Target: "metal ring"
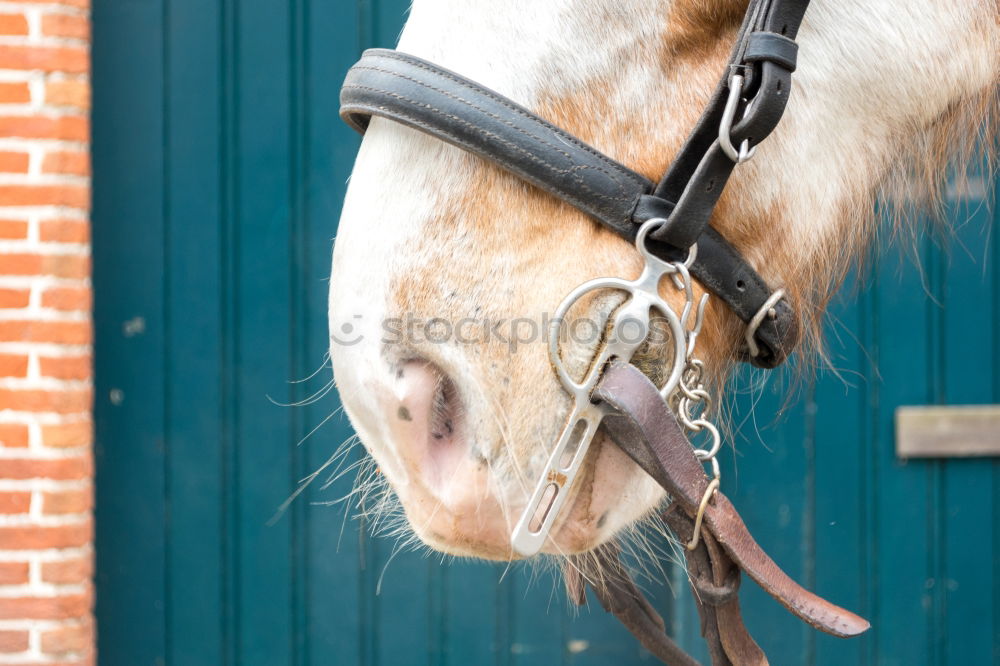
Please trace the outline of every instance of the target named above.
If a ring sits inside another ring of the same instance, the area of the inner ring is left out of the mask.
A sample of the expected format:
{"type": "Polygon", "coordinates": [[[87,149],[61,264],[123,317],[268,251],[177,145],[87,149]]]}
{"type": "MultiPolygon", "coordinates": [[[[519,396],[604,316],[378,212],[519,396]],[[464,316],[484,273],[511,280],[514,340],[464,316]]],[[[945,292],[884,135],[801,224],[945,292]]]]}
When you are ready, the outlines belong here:
{"type": "Polygon", "coordinates": [[[717,428],[710,422],[704,419],[699,418],[692,422],[699,426],[694,432],[699,432],[702,430],[708,430],[712,437],[712,444],[708,451],[701,449],[695,451],[697,457],[702,461],[713,460],[716,455],[721,448],[721,436],[717,428]]]}
{"type": "Polygon", "coordinates": [[[677,289],[682,291],[686,291],[690,285],[690,279],[689,270],[697,258],[698,250],[697,243],[693,243],[688,250],[688,255],[682,264],[678,263],[678,267],[682,265],[685,270],[683,273],[679,270],[671,276],[672,281],[677,289]]]}
{"type": "Polygon", "coordinates": [[[687,550],[692,551],[696,549],[700,540],[700,532],[705,510],[706,510],[709,501],[719,487],[720,483],[719,478],[714,478],[709,484],[701,500],[695,519],[693,534],[690,542],[686,546],[687,550]]]}
{"type": "MultiPolygon", "coordinates": [[[[569,311],[577,301],[590,292],[605,289],[616,290],[624,292],[628,295],[622,305],[627,303],[635,296],[632,282],[617,278],[597,278],[580,285],[568,294],[557,308],[549,327],[548,349],[550,361],[565,389],[572,394],[583,389],[583,383],[575,381],[569,374],[564,365],[560,351],[560,338],[563,326],[569,311]]],[[[610,316],[614,317],[616,313],[612,312],[610,316]]],[[[616,311],[622,307],[620,304],[616,311]]],[[[598,349],[595,354],[599,353],[598,349]]]]}
{"type": "Polygon", "coordinates": [[[765,317],[776,318],[776,313],[773,308],[785,295],[785,289],[778,289],[770,295],[748,324],[744,334],[745,340],[751,357],[755,358],[759,355],[760,350],[755,338],[757,331],[765,317]]]}
{"type": "Polygon", "coordinates": [[[646,238],[653,231],[664,225],[667,221],[667,218],[657,217],[645,221],[640,227],[637,233],[635,243],[636,248],[644,258],[647,270],[652,266],[658,274],[672,274],[677,272],[677,262],[667,262],[650,251],[646,245],[646,238]]]}

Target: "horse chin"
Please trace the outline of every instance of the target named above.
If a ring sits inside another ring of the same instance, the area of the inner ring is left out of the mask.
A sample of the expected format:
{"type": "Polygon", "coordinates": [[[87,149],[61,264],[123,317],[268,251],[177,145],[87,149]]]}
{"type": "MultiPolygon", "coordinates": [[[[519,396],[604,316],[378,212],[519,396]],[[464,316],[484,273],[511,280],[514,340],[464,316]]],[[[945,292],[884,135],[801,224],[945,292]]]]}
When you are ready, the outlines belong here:
{"type": "MultiPolygon", "coordinates": [[[[633,462],[607,436],[599,436],[594,442],[586,464],[573,491],[573,495],[541,552],[548,555],[573,555],[590,551],[614,539],[650,514],[662,501],[664,494],[661,488],[633,462]]],[[[398,490],[409,523],[422,542],[433,549],[450,555],[500,561],[523,559],[511,547],[511,526],[520,513],[506,510],[494,494],[484,491],[469,497],[459,505],[448,505],[423,493],[419,487],[409,486],[398,490]]]]}
{"type": "Polygon", "coordinates": [[[590,551],[616,538],[622,533],[649,515],[663,501],[664,491],[644,472],[606,435],[599,435],[593,442],[587,466],[579,479],[575,495],[564,519],[553,532],[543,551],[548,554],[571,555],[590,551]]]}

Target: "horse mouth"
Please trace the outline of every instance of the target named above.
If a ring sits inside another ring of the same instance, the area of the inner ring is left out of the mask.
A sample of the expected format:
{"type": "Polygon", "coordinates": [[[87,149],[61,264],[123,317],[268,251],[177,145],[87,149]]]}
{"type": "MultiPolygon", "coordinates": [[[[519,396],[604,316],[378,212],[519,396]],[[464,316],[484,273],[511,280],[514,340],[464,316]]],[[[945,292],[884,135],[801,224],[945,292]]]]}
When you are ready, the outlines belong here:
{"type": "MultiPolygon", "coordinates": [[[[642,518],[662,501],[662,491],[614,442],[602,429],[595,438],[577,481],[570,489],[571,494],[540,552],[544,555],[567,556],[589,552],[616,538],[620,532],[642,518]]],[[[470,487],[457,501],[445,502],[429,493],[420,483],[396,489],[411,528],[424,543],[435,550],[453,555],[499,561],[512,561],[529,559],[517,553],[511,542],[513,524],[523,507],[505,506],[490,486],[493,481],[487,473],[478,473],[470,480],[470,487]]]]}

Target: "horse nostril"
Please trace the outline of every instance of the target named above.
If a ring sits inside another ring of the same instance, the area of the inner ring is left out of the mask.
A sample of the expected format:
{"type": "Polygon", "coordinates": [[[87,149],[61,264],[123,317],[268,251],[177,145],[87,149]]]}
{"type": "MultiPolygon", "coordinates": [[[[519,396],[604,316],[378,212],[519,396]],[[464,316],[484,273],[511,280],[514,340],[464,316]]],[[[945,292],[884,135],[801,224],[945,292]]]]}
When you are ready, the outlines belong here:
{"type": "Polygon", "coordinates": [[[454,385],[446,376],[440,376],[433,399],[430,423],[430,431],[434,439],[441,440],[454,435],[454,419],[456,415],[456,407],[457,403],[454,385]]]}
{"type": "Polygon", "coordinates": [[[415,473],[423,477],[434,487],[448,479],[448,470],[454,467],[465,455],[464,446],[459,433],[461,422],[460,400],[455,384],[439,367],[424,359],[414,359],[402,363],[395,371],[394,392],[397,403],[390,412],[394,417],[392,427],[395,443],[415,473]]]}

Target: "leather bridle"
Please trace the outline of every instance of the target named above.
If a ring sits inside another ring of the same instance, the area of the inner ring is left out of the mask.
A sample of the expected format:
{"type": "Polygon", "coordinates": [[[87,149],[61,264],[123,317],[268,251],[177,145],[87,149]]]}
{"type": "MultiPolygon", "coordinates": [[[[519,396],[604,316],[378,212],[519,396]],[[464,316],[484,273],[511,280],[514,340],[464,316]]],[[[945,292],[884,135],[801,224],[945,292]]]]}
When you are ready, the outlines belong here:
{"type": "MultiPolygon", "coordinates": [[[[658,185],[500,94],[424,60],[393,50],[369,49],[348,73],[341,94],[341,118],[363,134],[373,115],[404,124],[480,156],[579,209],[619,235],[634,242],[641,224],[661,220],[643,241],[647,250],[667,262],[691,260],[690,272],[748,325],[739,358],[762,368],[775,368],[787,359],[799,339],[798,320],[782,289],[771,289],[747,261],[710,223],[711,215],[731,174],[776,127],[786,107],[797,56],[796,36],[809,0],[751,0],[725,70],[701,117],[658,185]]],[[[621,359],[611,358],[589,398],[610,413],[601,423],[612,439],[666,490],[673,502],[662,517],[683,542],[691,542],[687,565],[713,664],[766,664],[766,658],[741,624],[737,593],[742,570],[792,612],[819,629],[838,636],[852,636],[867,630],[868,622],[798,587],[756,544],[729,500],[709,484],[701,463],[661,392],[639,370],[621,359]]],[[[696,663],[663,634],[663,622],[633,584],[612,547],[603,547],[596,558],[574,558],[565,569],[572,597],[581,600],[585,582],[590,584],[606,609],[616,614],[647,648],[667,663],[696,663]]]]}
{"type": "MultiPolygon", "coordinates": [[[[758,144],[776,127],[789,96],[798,47],[794,40],[808,0],[756,0],[750,4],[730,60],[702,116],[659,184],[655,184],[509,99],[474,82],[417,57],[386,49],[369,49],[347,74],[341,93],[341,117],[354,128],[364,133],[373,114],[407,125],[480,156],[569,203],[624,238],[634,240],[639,225],[652,218],[665,218],[668,222],[653,234],[654,250],[664,258],[681,256],[695,243],[699,249],[691,272],[749,325],[775,293],[741,255],[709,223],[710,216],[736,164],[720,137],[728,127],[728,145],[758,144]]],[[[789,356],[798,339],[798,322],[791,304],[782,298],[765,309],[769,312],[752,333],[760,351],[755,356],[745,347],[742,358],[760,367],[775,368],[789,356]]]]}

